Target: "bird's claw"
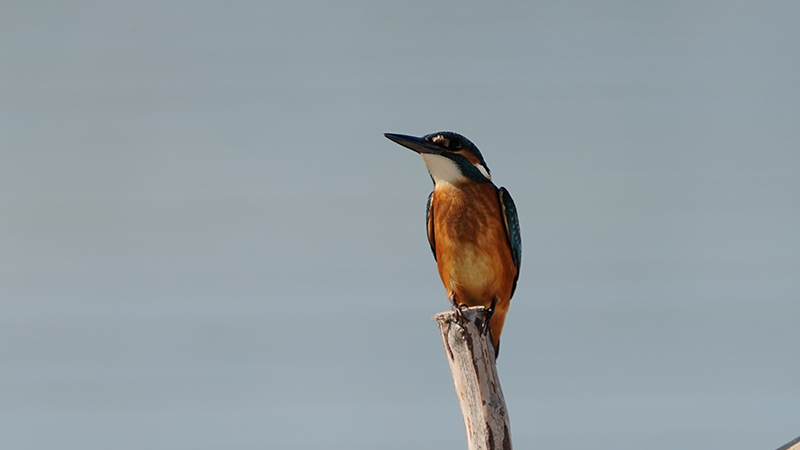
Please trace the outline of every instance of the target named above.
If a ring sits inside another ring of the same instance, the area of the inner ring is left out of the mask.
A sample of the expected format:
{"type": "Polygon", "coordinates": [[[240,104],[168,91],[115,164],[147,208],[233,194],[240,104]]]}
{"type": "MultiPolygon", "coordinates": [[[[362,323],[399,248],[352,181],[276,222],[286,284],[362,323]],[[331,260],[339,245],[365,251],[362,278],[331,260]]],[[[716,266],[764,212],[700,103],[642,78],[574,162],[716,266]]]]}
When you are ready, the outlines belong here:
{"type": "Polygon", "coordinates": [[[462,319],[461,309],[466,308],[468,308],[468,305],[461,303],[457,304],[453,301],[452,309],[454,313],[455,319],[455,321],[460,323],[462,319]]]}
{"type": "Polygon", "coordinates": [[[490,323],[492,318],[495,311],[495,307],[497,303],[496,297],[492,302],[489,308],[484,309],[484,320],[482,330],[484,334],[488,332],[490,327],[490,323]]]}
{"type": "Polygon", "coordinates": [[[448,297],[449,302],[450,300],[452,310],[453,310],[456,322],[460,323],[462,318],[461,309],[469,306],[463,303],[459,303],[456,299],[454,293],[451,293],[448,297]]]}

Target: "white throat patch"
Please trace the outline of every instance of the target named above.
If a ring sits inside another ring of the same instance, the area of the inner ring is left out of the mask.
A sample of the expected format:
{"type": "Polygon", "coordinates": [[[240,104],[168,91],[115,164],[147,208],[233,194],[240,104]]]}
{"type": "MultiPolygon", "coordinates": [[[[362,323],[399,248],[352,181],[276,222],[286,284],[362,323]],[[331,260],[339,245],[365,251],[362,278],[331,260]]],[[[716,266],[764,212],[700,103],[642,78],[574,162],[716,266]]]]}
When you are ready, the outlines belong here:
{"type": "Polygon", "coordinates": [[[454,184],[458,182],[466,181],[466,177],[461,172],[457,164],[448,158],[438,155],[426,153],[422,153],[421,156],[426,167],[433,179],[435,183],[445,182],[446,183],[454,184]]]}
{"type": "MultiPolygon", "coordinates": [[[[421,156],[429,172],[433,178],[435,183],[442,182],[453,184],[468,180],[461,172],[457,164],[449,158],[434,154],[422,153],[421,156]]],[[[483,165],[479,164],[475,166],[487,180],[491,180],[491,177],[487,169],[483,165]]]]}

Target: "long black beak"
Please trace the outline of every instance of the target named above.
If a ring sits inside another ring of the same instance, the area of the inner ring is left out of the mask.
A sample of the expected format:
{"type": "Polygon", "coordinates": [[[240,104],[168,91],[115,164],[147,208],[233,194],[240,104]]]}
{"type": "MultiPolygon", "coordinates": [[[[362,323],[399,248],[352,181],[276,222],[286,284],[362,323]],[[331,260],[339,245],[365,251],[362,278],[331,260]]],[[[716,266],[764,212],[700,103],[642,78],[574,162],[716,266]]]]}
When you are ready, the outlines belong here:
{"type": "Polygon", "coordinates": [[[388,133],[384,133],[384,136],[392,141],[401,145],[418,153],[438,154],[442,154],[443,150],[427,141],[423,138],[405,135],[388,133]]]}

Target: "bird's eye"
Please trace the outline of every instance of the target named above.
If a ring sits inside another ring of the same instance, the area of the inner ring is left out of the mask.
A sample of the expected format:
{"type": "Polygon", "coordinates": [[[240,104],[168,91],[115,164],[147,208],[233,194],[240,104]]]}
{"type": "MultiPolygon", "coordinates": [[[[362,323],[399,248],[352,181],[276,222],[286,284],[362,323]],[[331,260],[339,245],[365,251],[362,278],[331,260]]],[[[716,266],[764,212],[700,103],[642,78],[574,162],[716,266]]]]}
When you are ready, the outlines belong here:
{"type": "Polygon", "coordinates": [[[431,137],[431,142],[435,144],[444,148],[448,148],[450,143],[449,139],[448,139],[442,135],[437,135],[432,138],[431,137]]]}
{"type": "Polygon", "coordinates": [[[453,151],[457,151],[462,148],[462,144],[460,140],[456,138],[451,139],[446,137],[443,135],[436,135],[429,140],[433,143],[443,148],[453,151]]]}

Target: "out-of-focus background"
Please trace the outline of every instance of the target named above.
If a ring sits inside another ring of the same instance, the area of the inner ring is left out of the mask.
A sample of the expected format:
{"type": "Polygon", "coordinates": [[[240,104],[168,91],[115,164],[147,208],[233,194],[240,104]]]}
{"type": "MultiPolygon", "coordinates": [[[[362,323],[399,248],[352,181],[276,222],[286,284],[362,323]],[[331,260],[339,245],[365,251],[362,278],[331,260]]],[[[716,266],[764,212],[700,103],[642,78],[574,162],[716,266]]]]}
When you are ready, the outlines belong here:
{"type": "Polygon", "coordinates": [[[420,135],[441,130],[461,131],[481,148],[497,183],[510,189],[520,212],[524,247],[521,278],[505,329],[499,366],[517,448],[562,448],[565,443],[603,449],[774,449],[800,434],[800,3],[794,1],[672,2],[235,2],[4,2],[0,7],[0,437],[8,449],[463,449],[464,429],[433,315],[449,308],[424,233],[424,206],[431,183],[419,156],[383,138],[384,131],[420,135]]]}

